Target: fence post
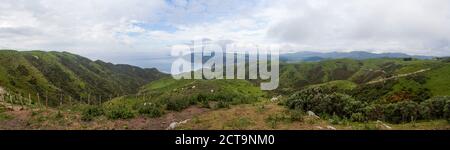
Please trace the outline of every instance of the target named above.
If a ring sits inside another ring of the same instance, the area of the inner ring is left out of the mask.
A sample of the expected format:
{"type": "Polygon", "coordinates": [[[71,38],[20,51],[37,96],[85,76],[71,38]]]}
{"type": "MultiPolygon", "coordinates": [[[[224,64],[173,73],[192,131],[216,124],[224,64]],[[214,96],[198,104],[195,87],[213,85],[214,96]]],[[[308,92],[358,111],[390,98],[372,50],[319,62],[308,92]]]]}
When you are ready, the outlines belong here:
{"type": "Polygon", "coordinates": [[[9,93],[9,97],[12,110],[14,110],[14,106],[12,98],[12,95],[10,94],[9,93]]]}
{"type": "Polygon", "coordinates": [[[72,98],[73,97],[69,96],[69,106],[72,106],[72,98]]]}
{"type": "Polygon", "coordinates": [[[35,93],[37,94],[37,104],[40,108],[42,106],[40,102],[40,97],[39,93],[35,93]]]}
{"type": "Polygon", "coordinates": [[[19,93],[19,101],[21,106],[21,110],[22,110],[24,109],[23,105],[24,107],[23,99],[23,95],[22,97],[21,93],[19,93]]]}
{"type": "Polygon", "coordinates": [[[90,105],[90,93],[88,93],[88,105],[90,105]]]}
{"type": "Polygon", "coordinates": [[[63,95],[64,94],[60,93],[60,108],[62,106],[63,100],[63,95]]]}
{"type": "Polygon", "coordinates": [[[28,97],[30,107],[32,105],[31,94],[29,92],[28,97]]]}
{"type": "Polygon", "coordinates": [[[102,103],[102,96],[100,95],[99,101],[99,105],[103,104],[102,103]]]}
{"type": "Polygon", "coordinates": [[[47,110],[48,108],[48,91],[46,91],[46,97],[45,104],[47,110]]]}

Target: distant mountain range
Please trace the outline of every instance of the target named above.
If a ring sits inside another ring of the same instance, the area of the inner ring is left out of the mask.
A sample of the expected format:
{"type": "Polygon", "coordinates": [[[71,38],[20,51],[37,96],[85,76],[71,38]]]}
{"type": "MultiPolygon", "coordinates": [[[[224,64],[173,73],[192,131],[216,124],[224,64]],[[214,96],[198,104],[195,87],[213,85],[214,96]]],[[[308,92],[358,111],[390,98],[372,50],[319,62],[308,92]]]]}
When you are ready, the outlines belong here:
{"type": "Polygon", "coordinates": [[[347,58],[361,60],[365,59],[378,58],[406,58],[427,59],[431,59],[434,57],[430,56],[410,55],[403,53],[378,53],[380,54],[362,51],[342,52],[333,52],[325,53],[317,52],[305,51],[303,52],[298,52],[294,53],[282,54],[280,56],[280,60],[287,62],[311,61],[319,61],[325,59],[334,59],[347,58]]]}

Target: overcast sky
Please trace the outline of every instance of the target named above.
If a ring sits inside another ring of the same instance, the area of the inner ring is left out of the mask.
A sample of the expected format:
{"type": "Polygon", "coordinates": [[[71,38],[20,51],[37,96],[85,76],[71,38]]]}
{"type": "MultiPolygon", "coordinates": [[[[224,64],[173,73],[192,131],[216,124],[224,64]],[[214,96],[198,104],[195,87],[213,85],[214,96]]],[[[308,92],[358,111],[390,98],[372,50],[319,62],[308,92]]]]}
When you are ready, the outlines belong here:
{"type": "Polygon", "coordinates": [[[283,47],[282,51],[343,51],[402,52],[410,54],[443,55],[450,55],[450,0],[444,0],[0,0],[0,49],[47,50],[67,51],[83,55],[93,59],[100,59],[117,63],[127,63],[147,67],[152,64],[145,63],[147,59],[165,58],[171,45],[185,43],[189,41],[204,38],[209,38],[215,40],[232,40],[244,42],[271,44],[277,44],[283,47]]]}

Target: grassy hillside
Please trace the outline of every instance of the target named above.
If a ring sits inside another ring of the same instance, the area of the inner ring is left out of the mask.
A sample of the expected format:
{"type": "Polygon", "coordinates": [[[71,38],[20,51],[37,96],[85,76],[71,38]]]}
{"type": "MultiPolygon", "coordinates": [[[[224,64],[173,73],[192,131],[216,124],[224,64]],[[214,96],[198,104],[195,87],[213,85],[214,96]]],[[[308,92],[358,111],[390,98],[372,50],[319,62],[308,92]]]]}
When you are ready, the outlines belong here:
{"type": "Polygon", "coordinates": [[[116,65],[99,61],[92,61],[86,58],[73,54],[65,52],[21,51],[23,52],[8,50],[0,50],[0,86],[6,88],[9,92],[26,96],[29,94],[34,98],[39,94],[41,98],[48,94],[50,104],[56,104],[62,95],[66,99],[70,97],[75,100],[81,100],[86,101],[88,97],[93,101],[99,101],[101,96],[104,100],[118,95],[131,94],[137,92],[138,88],[146,83],[168,75],[162,73],[155,69],[144,69],[128,65],[116,65]]]}
{"type": "MultiPolygon", "coordinates": [[[[280,77],[280,86],[279,91],[295,92],[295,91],[311,85],[327,83],[327,82],[340,80],[343,81],[350,81],[357,84],[361,84],[380,79],[413,72],[423,69],[432,69],[428,72],[424,72],[425,76],[430,80],[428,87],[437,91],[439,81],[433,81],[441,79],[446,80],[440,83],[444,84],[449,82],[443,77],[447,72],[449,64],[443,61],[429,60],[418,60],[406,61],[402,59],[393,59],[383,58],[381,59],[376,59],[358,60],[346,59],[326,60],[319,62],[289,63],[281,64],[280,77]]],[[[446,87],[443,91],[448,91],[446,87]]],[[[436,94],[443,93],[441,92],[437,92],[436,94]]]]}
{"type": "Polygon", "coordinates": [[[161,116],[168,112],[173,112],[182,111],[187,108],[194,105],[207,109],[213,109],[228,108],[232,105],[253,103],[259,100],[265,95],[259,88],[244,80],[177,80],[170,78],[164,78],[150,83],[150,84],[141,87],[139,93],[116,98],[101,105],[85,109],[83,115],[90,120],[95,117],[104,115],[110,119],[124,119],[133,118],[137,116],[146,116],[152,118],[161,116]]]}
{"type": "Polygon", "coordinates": [[[288,64],[292,67],[299,66],[303,68],[314,68],[301,72],[300,69],[296,75],[301,75],[288,78],[281,78],[281,82],[288,82],[300,77],[317,77],[316,84],[310,82],[302,85],[298,84],[286,88],[296,89],[294,94],[286,94],[291,95],[286,102],[285,105],[292,109],[299,109],[303,111],[314,111],[325,117],[338,118],[359,122],[374,120],[382,120],[394,123],[409,122],[413,122],[417,120],[442,119],[450,119],[450,91],[449,86],[450,78],[448,78],[450,67],[450,63],[444,61],[430,60],[377,59],[371,59],[349,63],[358,65],[342,65],[326,65],[333,62],[339,64],[343,60],[330,60],[316,63],[288,64]],[[347,70],[348,75],[344,73],[339,77],[346,77],[346,79],[336,80],[331,80],[325,76],[334,72],[329,70],[347,70]],[[353,69],[348,69],[348,66],[353,66],[353,69]],[[316,73],[307,73],[312,70],[316,73]]]}

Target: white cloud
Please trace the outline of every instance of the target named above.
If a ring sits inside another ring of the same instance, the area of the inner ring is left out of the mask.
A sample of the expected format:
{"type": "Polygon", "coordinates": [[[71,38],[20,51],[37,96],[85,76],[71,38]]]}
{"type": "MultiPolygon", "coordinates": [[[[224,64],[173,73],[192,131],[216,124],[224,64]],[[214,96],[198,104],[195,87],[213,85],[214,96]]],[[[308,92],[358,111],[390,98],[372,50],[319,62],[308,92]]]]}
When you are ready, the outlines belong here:
{"type": "Polygon", "coordinates": [[[450,34],[450,1],[444,0],[432,0],[428,1],[414,0],[398,0],[394,1],[384,0],[324,0],[320,1],[302,0],[287,0],[265,12],[268,18],[272,18],[268,36],[274,37],[280,42],[284,42],[311,49],[312,50],[372,50],[381,52],[392,51],[399,51],[408,53],[441,55],[439,54],[449,54],[450,34]]]}
{"type": "Polygon", "coordinates": [[[98,0],[94,1],[84,0],[45,0],[27,1],[5,0],[0,5],[0,38],[0,46],[4,47],[24,49],[66,50],[76,51],[82,53],[97,53],[92,51],[102,52],[110,50],[127,50],[135,39],[131,38],[126,34],[136,32],[143,32],[143,29],[133,25],[138,19],[139,21],[152,22],[157,21],[156,12],[164,8],[164,1],[160,0],[148,0],[144,1],[136,0],[117,0],[113,1],[105,0],[98,0]]]}

